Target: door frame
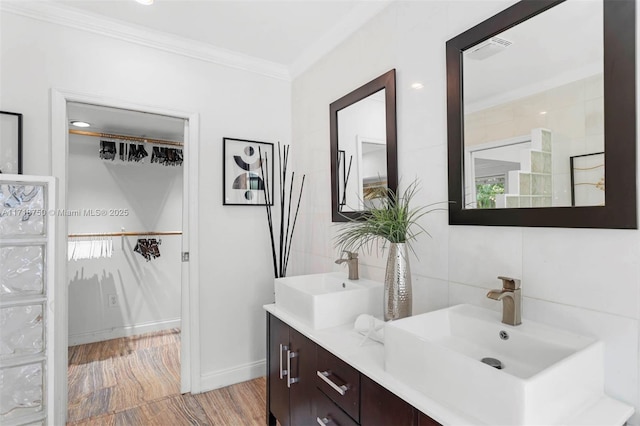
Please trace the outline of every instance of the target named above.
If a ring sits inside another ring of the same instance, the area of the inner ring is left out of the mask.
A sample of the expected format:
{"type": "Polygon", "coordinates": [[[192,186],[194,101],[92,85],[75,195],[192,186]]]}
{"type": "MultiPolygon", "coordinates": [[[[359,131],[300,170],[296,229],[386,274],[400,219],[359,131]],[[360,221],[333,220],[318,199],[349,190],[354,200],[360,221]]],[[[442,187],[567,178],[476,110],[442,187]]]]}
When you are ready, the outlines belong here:
{"type": "MultiPolygon", "coordinates": [[[[51,174],[58,179],[57,194],[57,209],[67,210],[69,144],[67,102],[76,102],[164,115],[185,119],[185,135],[183,181],[183,219],[182,252],[190,252],[189,261],[182,263],[181,306],[181,392],[197,393],[201,391],[199,309],[199,273],[198,210],[199,172],[198,168],[199,140],[199,114],[140,103],[133,101],[53,88],[51,92],[51,174]]],[[[66,217],[60,215],[57,219],[56,230],[57,234],[55,263],[56,267],[55,293],[53,301],[55,322],[54,337],[54,373],[55,417],[52,424],[66,424],[68,392],[67,374],[68,362],[68,292],[67,238],[61,237],[68,235],[66,217]]]]}

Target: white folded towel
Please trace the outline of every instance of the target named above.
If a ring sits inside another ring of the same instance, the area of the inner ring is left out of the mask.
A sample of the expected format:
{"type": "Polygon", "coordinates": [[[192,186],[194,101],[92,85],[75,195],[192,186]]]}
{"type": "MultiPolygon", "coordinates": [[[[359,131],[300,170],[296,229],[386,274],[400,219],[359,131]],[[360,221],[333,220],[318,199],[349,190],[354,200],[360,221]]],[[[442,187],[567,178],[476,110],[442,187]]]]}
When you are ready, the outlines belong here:
{"type": "Polygon", "coordinates": [[[356,319],[354,326],[355,331],[365,336],[361,344],[362,344],[369,338],[384,344],[384,326],[385,322],[371,315],[365,314],[360,314],[356,319]]]}

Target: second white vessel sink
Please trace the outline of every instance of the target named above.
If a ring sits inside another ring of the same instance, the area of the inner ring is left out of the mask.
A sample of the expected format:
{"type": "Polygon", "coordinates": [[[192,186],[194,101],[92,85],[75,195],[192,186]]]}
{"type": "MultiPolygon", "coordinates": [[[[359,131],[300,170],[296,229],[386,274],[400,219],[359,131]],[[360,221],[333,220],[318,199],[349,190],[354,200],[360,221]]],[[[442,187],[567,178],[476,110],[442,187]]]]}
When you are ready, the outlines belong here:
{"type": "Polygon", "coordinates": [[[295,276],[275,279],[275,301],[276,307],[294,315],[314,329],[326,328],[354,322],[357,316],[364,313],[378,316],[382,315],[383,284],[366,279],[349,280],[345,277],[345,273],[326,273],[319,274],[295,276]]]}
{"type": "Polygon", "coordinates": [[[502,325],[500,313],[470,305],[459,305],[449,308],[391,322],[385,325],[385,368],[389,373],[437,401],[455,407],[484,423],[495,425],[526,425],[557,424],[604,396],[603,347],[601,342],[523,319],[522,326],[502,325]],[[499,369],[489,364],[500,365],[499,369]]]}

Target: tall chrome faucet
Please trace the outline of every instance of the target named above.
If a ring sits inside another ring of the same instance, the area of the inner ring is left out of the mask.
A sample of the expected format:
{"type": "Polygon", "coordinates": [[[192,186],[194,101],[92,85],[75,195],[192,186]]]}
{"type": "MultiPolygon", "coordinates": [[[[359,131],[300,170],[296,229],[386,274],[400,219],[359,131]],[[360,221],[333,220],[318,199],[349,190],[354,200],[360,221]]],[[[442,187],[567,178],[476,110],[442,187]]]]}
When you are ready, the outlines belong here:
{"type": "Polygon", "coordinates": [[[521,324],[521,310],[522,298],[520,286],[522,282],[518,279],[500,276],[497,278],[503,281],[503,288],[500,290],[490,290],[487,294],[488,298],[504,302],[503,303],[503,311],[502,322],[506,324],[515,326],[521,324]]]}
{"type": "Polygon", "coordinates": [[[338,264],[347,263],[348,269],[348,280],[359,280],[358,265],[358,253],[346,251],[342,252],[346,254],[346,258],[341,258],[336,260],[335,263],[338,264]]]}

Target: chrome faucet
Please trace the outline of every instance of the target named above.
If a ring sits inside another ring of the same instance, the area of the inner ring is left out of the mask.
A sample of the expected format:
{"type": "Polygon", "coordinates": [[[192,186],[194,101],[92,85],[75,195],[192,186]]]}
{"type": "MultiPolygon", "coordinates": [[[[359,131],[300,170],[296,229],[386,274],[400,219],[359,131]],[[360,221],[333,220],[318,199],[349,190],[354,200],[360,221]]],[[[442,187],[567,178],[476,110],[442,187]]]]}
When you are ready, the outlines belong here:
{"type": "Polygon", "coordinates": [[[346,254],[346,258],[341,258],[336,260],[335,263],[338,264],[347,263],[348,267],[348,280],[359,280],[358,265],[358,253],[346,251],[342,252],[346,254]]]}
{"type": "Polygon", "coordinates": [[[501,279],[503,283],[503,288],[500,290],[490,290],[487,294],[488,298],[504,302],[503,303],[503,311],[502,322],[506,324],[515,326],[521,324],[521,310],[522,298],[520,284],[521,286],[521,280],[512,278],[499,276],[498,279],[501,279]]]}

